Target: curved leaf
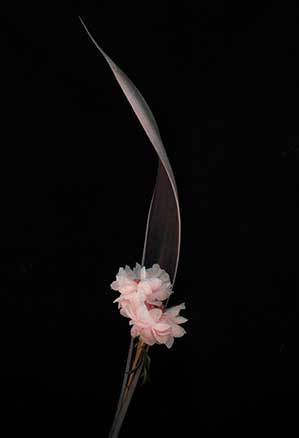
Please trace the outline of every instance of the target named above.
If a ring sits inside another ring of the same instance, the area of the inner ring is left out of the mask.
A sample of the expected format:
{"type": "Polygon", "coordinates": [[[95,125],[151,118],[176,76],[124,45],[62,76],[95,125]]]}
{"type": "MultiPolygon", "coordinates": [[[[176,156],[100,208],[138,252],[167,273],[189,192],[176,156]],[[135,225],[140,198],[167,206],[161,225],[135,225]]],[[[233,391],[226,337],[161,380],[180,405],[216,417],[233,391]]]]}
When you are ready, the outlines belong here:
{"type": "Polygon", "coordinates": [[[149,266],[155,263],[159,263],[161,267],[168,272],[173,284],[175,280],[179,259],[181,235],[181,229],[180,210],[177,189],[173,172],[163,144],[160,135],[158,127],[154,117],[148,105],[141,94],[135,86],[122,70],[116,65],[97,43],[87,28],[81,17],[79,17],[82,24],[91,40],[106,60],[125,95],[157,153],[159,158],[159,163],[157,177],[148,216],[146,230],[142,261],[145,266],[149,266]]]}

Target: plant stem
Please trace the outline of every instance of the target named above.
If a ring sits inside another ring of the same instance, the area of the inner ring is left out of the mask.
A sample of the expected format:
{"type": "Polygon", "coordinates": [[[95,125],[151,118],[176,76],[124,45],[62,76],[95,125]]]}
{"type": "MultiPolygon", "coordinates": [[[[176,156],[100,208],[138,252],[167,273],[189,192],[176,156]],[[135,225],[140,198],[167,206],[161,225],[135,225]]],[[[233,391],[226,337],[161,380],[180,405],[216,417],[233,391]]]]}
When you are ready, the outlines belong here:
{"type": "MultiPolygon", "coordinates": [[[[140,357],[141,354],[143,350],[145,344],[141,341],[139,341],[137,347],[136,355],[135,356],[132,367],[132,371],[134,371],[136,368],[138,364],[140,357]]],[[[127,385],[127,389],[129,387],[133,379],[134,374],[132,373],[129,378],[127,385]]]]}
{"type": "Polygon", "coordinates": [[[124,397],[123,398],[121,406],[118,413],[117,417],[114,422],[113,427],[109,435],[109,438],[118,438],[119,433],[121,428],[126,414],[131,400],[137,385],[140,376],[141,370],[143,368],[139,367],[138,368],[134,374],[130,385],[126,387],[126,392],[124,397]]]}
{"type": "Polygon", "coordinates": [[[113,421],[111,429],[109,434],[109,438],[111,438],[114,436],[113,433],[120,409],[123,402],[124,394],[125,396],[125,391],[127,384],[131,362],[134,343],[134,338],[131,337],[129,348],[126,365],[123,379],[122,386],[118,401],[117,407],[113,421]]]}
{"type": "Polygon", "coordinates": [[[132,356],[134,342],[134,338],[131,338],[127,361],[122,386],[121,392],[119,398],[117,407],[112,426],[109,434],[109,438],[117,438],[134,392],[139,378],[142,367],[137,365],[139,361],[145,344],[141,341],[138,342],[136,353],[133,363],[130,371],[130,368],[132,356]]]}

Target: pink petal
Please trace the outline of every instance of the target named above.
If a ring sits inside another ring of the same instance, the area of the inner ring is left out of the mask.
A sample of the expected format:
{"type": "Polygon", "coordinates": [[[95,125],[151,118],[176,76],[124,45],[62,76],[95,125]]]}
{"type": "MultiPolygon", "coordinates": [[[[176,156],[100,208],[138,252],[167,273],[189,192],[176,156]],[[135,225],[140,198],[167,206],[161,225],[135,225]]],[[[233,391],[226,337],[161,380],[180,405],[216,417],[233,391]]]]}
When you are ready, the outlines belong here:
{"type": "Polygon", "coordinates": [[[166,313],[172,316],[177,316],[179,314],[180,310],[184,310],[185,308],[185,303],[183,303],[181,304],[176,306],[170,307],[172,308],[167,309],[166,313]]]}
{"type": "Polygon", "coordinates": [[[148,279],[147,281],[152,290],[153,291],[154,291],[160,288],[162,284],[162,281],[160,279],[156,278],[150,278],[152,279],[148,279]]]}
{"type": "Polygon", "coordinates": [[[174,338],[173,337],[169,337],[169,339],[166,343],[167,348],[170,349],[172,346],[174,342],[174,338]]]}
{"type": "Polygon", "coordinates": [[[149,345],[153,345],[155,342],[155,340],[152,333],[150,329],[143,329],[140,335],[140,337],[145,343],[149,345]]]}
{"type": "Polygon", "coordinates": [[[166,332],[168,332],[168,334],[171,330],[171,328],[169,324],[163,323],[156,323],[154,328],[156,329],[154,330],[161,332],[161,333],[166,332]]]}
{"type": "Polygon", "coordinates": [[[180,324],[184,323],[188,321],[189,320],[181,316],[179,316],[175,318],[175,322],[176,324],[180,324]]]}
{"type": "Polygon", "coordinates": [[[117,281],[113,281],[110,286],[111,288],[112,289],[116,291],[118,291],[119,286],[119,282],[117,281]]]}
{"type": "Polygon", "coordinates": [[[154,308],[149,311],[149,313],[151,317],[155,322],[159,321],[162,315],[162,310],[160,309],[154,308]]]}
{"type": "Polygon", "coordinates": [[[148,282],[149,281],[142,281],[138,284],[137,288],[138,292],[142,292],[146,295],[148,295],[152,293],[152,290],[148,282]]]}
{"type": "Polygon", "coordinates": [[[183,329],[184,328],[178,325],[173,325],[172,328],[172,335],[175,337],[181,337],[187,332],[183,329]]]}
{"type": "Polygon", "coordinates": [[[166,344],[169,340],[170,337],[172,337],[171,333],[164,334],[156,330],[153,330],[153,334],[157,342],[161,344],[166,344]]]}
{"type": "Polygon", "coordinates": [[[140,335],[140,330],[139,332],[138,327],[134,326],[133,326],[131,330],[131,335],[132,337],[136,337],[140,335]]]}

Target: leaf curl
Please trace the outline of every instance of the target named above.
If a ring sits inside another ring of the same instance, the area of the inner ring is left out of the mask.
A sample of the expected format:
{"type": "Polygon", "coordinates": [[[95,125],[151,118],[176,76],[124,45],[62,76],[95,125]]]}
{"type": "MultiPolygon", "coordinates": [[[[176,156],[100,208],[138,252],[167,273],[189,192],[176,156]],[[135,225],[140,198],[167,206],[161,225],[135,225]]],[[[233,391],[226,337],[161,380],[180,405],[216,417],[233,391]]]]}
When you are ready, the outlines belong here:
{"type": "Polygon", "coordinates": [[[157,176],[154,190],[148,214],[142,260],[142,264],[148,266],[157,263],[168,272],[173,284],[175,280],[179,260],[181,237],[181,221],[178,194],[175,178],[164,146],[162,141],[157,123],[147,103],[139,91],[128,77],[103,50],[96,41],[91,34],[81,17],[79,17],[82,24],[89,37],[108,63],[116,79],[158,155],[159,160],[157,176]]]}

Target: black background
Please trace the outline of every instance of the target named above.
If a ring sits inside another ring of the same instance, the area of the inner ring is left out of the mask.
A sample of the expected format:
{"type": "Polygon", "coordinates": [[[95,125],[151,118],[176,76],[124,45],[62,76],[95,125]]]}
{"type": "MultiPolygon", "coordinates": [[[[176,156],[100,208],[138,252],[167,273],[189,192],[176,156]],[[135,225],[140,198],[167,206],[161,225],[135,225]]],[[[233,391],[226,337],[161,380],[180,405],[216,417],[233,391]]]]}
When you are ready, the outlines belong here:
{"type": "Polygon", "coordinates": [[[118,397],[129,341],[128,321],[118,315],[109,286],[120,266],[140,261],[147,213],[153,188],[157,163],[155,153],[105,62],[86,35],[77,17],[81,14],[96,39],[141,90],[156,118],[177,180],[182,210],[182,252],[172,305],[186,301],[187,335],[176,342],[169,352],[164,346],[152,348],[151,385],[140,388],[134,397],[122,431],[122,436],[207,436],[226,432],[235,436],[257,433],[287,433],[297,429],[298,347],[297,325],[298,297],[298,172],[299,166],[298,89],[298,11],[295,1],[229,6],[221,2],[202,1],[175,6],[172,2],[129,4],[91,2],[90,9],[65,4],[62,11],[44,6],[1,10],[1,282],[0,298],[1,348],[1,426],[39,436],[80,433],[86,436],[107,436],[118,397]]]}

